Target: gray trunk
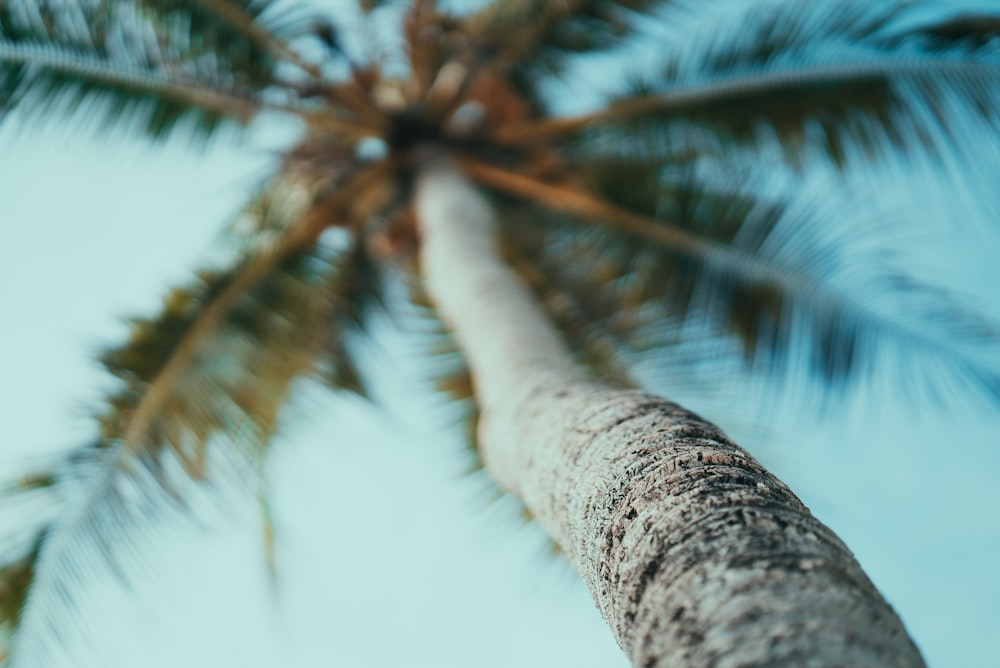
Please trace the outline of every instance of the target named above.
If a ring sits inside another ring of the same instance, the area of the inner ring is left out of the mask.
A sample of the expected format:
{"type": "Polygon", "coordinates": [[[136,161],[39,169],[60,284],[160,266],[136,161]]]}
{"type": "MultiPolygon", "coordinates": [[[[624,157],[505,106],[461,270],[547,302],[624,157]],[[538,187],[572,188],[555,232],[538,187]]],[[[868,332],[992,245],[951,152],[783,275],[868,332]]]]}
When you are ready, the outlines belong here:
{"type": "Polygon", "coordinates": [[[811,514],[788,488],[714,426],[666,400],[639,392],[613,390],[589,381],[574,368],[562,342],[517,276],[503,264],[493,240],[491,208],[459,174],[444,165],[429,165],[418,183],[418,207],[422,236],[422,262],[428,290],[458,338],[470,364],[482,409],[481,440],[487,467],[502,486],[519,496],[564,550],[581,575],[619,643],[636,668],[699,666],[923,666],[923,661],[896,614],[875,589],[845,545],[811,514]]]}

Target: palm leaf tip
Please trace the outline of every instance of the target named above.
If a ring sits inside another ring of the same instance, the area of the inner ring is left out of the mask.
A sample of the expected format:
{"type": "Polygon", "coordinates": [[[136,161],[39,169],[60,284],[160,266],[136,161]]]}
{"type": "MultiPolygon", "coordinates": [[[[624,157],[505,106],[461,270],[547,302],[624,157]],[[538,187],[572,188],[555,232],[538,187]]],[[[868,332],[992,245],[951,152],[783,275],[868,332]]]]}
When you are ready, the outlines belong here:
{"type": "Polygon", "coordinates": [[[33,578],[35,561],[37,554],[37,550],[31,554],[0,568],[0,665],[5,665],[11,650],[13,637],[21,618],[21,614],[26,602],[30,586],[33,578]]]}
{"type": "Polygon", "coordinates": [[[32,582],[41,544],[48,529],[47,525],[38,531],[26,550],[17,555],[7,554],[5,562],[0,568],[0,648],[9,648],[10,640],[20,619],[32,582]]]}
{"type": "Polygon", "coordinates": [[[13,647],[13,640],[18,629],[34,578],[42,544],[52,527],[58,504],[53,502],[53,493],[57,493],[60,480],[57,474],[48,470],[41,470],[28,474],[0,487],[0,504],[6,532],[0,543],[2,550],[0,554],[0,665],[4,665],[13,647]]]}

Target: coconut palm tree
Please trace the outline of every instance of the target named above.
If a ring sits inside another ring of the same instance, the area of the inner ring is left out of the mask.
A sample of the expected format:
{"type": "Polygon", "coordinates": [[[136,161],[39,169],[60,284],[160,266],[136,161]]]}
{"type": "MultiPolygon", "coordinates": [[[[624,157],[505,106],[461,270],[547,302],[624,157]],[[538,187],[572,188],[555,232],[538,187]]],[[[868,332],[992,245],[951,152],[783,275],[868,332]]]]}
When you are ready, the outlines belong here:
{"type": "Polygon", "coordinates": [[[166,502],[182,506],[191,482],[229,476],[256,480],[293,380],[307,375],[342,390],[364,394],[363,367],[349,343],[377,310],[398,303],[401,286],[414,308],[444,321],[464,362],[440,384],[471,407],[472,445],[500,487],[518,496],[578,570],[632,665],[923,665],[918,649],[844,544],[782,483],[711,423],[655,394],[683,379],[720,371],[735,357],[760,376],[806,374],[833,391],[872,374],[888,353],[902,380],[957,384],[992,401],[1000,399],[1000,369],[989,363],[998,330],[931,285],[915,279],[866,247],[873,222],[832,196],[802,197],[806,173],[830,172],[829,188],[847,191],[851,173],[896,165],[900,157],[948,165],[971,156],[976,135],[1000,122],[1000,15],[953,15],[911,3],[754,3],[715,14],[672,0],[529,2],[510,0],[450,9],[428,0],[382,8],[362,1],[361,13],[385,12],[369,33],[400,15],[400,53],[358,47],[329,20],[264,0],[68,0],[62,3],[17,0],[0,5],[0,109],[21,108],[142,128],[157,140],[182,133],[201,138],[260,119],[287,117],[301,124],[301,136],[231,227],[232,259],[168,293],[157,317],[134,320],[128,341],[100,358],[119,385],[107,397],[96,440],[7,488],[10,500],[57,492],[67,500],[52,516],[23,518],[0,569],[0,647],[11,663],[44,656],[53,630],[67,624],[74,584],[102,564],[115,569],[166,502]],[[617,70],[606,78],[615,90],[602,105],[575,109],[553,90],[586,62],[588,76],[604,78],[600,56],[639,44],[644,73],[617,70]],[[835,276],[846,257],[866,265],[860,282],[835,276]],[[697,22],[710,26],[699,40],[683,39],[697,22]]]}

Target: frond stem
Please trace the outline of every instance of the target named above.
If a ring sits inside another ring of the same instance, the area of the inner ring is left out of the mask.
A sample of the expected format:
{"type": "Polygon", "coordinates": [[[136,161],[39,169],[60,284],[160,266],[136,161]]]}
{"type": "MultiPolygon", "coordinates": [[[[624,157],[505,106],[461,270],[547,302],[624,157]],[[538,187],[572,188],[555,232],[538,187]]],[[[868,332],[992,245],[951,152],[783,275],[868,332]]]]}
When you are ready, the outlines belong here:
{"type": "Polygon", "coordinates": [[[172,390],[176,380],[188,366],[201,342],[215,329],[236,301],[278,264],[292,253],[305,245],[301,234],[293,233],[289,238],[254,259],[240,272],[206,308],[172,353],[171,357],[144,394],[129,420],[128,428],[124,432],[123,439],[127,450],[134,454],[139,452],[156,415],[172,390]]]}
{"type": "Polygon", "coordinates": [[[0,62],[48,69],[77,76],[83,79],[139,92],[149,93],[177,100],[247,121],[262,109],[267,108],[291,113],[292,108],[275,105],[229,93],[223,93],[212,87],[194,80],[170,77],[166,72],[157,72],[114,64],[96,57],[49,47],[0,42],[0,62]]]}
{"type": "Polygon", "coordinates": [[[83,79],[123,89],[152,94],[234,117],[245,123],[262,110],[299,117],[314,127],[345,137],[361,139],[381,130],[381,125],[361,118],[340,118],[328,112],[288,103],[272,102],[244,97],[234,93],[223,92],[212,86],[196,80],[170,76],[166,71],[159,72],[113,64],[96,57],[54,48],[0,42],[0,62],[47,69],[77,76],[83,79]]]}
{"type": "Polygon", "coordinates": [[[533,201],[546,207],[572,213],[602,224],[686,253],[699,256],[704,255],[712,243],[675,226],[633,213],[608,202],[578,187],[568,184],[553,184],[497,167],[471,157],[458,157],[457,162],[469,176],[484,184],[533,201]]]}
{"type": "Polygon", "coordinates": [[[194,358],[198,347],[220,324],[235,302],[277,265],[292,254],[314,243],[322,231],[331,225],[337,214],[347,211],[349,206],[367,189],[376,184],[382,178],[384,166],[380,163],[360,172],[348,185],[312,208],[280,242],[253,259],[246,265],[206,308],[180,342],[167,362],[146,391],[130,417],[123,438],[127,450],[133,454],[139,451],[155,417],[168,397],[179,376],[187,369],[194,358]]]}
{"type": "Polygon", "coordinates": [[[744,279],[775,282],[791,291],[816,294],[824,292],[820,286],[798,274],[768,264],[744,250],[699,236],[670,223],[631,212],[589,192],[585,189],[568,183],[552,184],[500,168],[470,157],[458,157],[457,162],[469,177],[483,184],[531,201],[544,207],[576,215],[589,222],[616,231],[668,248],[718,267],[736,268],[744,279]]]}
{"type": "Polygon", "coordinates": [[[358,141],[374,135],[379,136],[384,133],[385,129],[378,119],[372,120],[366,117],[352,118],[341,118],[323,110],[311,110],[290,105],[267,108],[300,117],[311,127],[337,137],[358,141]]]}
{"type": "Polygon", "coordinates": [[[649,114],[664,114],[684,111],[693,107],[731,104],[733,98],[749,96],[764,96],[777,90],[798,87],[827,86],[911,77],[939,77],[944,80],[956,76],[1000,79],[1000,66],[988,63],[928,58],[912,58],[896,60],[889,59],[818,65],[803,68],[770,70],[720,78],[703,84],[677,88],[673,91],[637,96],[614,102],[599,110],[576,116],[550,118],[497,128],[490,136],[497,143],[512,144],[530,143],[556,135],[579,131],[590,125],[625,120],[649,114]]]}

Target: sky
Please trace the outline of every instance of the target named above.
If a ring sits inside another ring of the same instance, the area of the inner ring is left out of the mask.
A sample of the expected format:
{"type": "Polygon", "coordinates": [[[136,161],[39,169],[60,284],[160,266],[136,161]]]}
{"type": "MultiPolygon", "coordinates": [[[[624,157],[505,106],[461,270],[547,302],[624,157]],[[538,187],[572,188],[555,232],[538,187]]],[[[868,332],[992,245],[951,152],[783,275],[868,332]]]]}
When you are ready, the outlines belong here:
{"type": "MultiPolygon", "coordinates": [[[[92,624],[86,638],[69,638],[57,667],[274,666],[549,666],[610,667],[627,665],[571,568],[554,556],[537,528],[519,523],[514,505],[494,498],[481,478],[462,474],[467,465],[445,411],[415,378],[405,346],[373,347],[385,370],[379,397],[392,411],[300,386],[269,466],[279,543],[277,583],[268,584],[254,507],[205,497],[197,522],[170,522],[156,542],[156,552],[128,588],[112,579],[79,595],[77,613],[92,624]]],[[[152,313],[167,286],[183,282],[209,251],[273,158],[265,148],[243,149],[221,142],[203,153],[181,144],[152,149],[143,140],[102,141],[80,133],[72,123],[25,127],[15,122],[0,127],[0,303],[0,475],[39,453],[84,444],[95,432],[88,415],[108,381],[93,360],[96,351],[123,338],[125,316],[152,313]]],[[[778,408],[764,440],[754,437],[746,444],[842,537],[901,616],[931,666],[997,666],[993,636],[1000,623],[999,518],[1000,420],[995,410],[971,403],[943,411],[915,407],[888,386],[860,393],[827,417],[778,408]]],[[[996,316],[1000,310],[989,294],[997,283],[995,218],[954,231],[946,224],[916,240],[934,271],[963,287],[996,316]]],[[[995,182],[996,164],[979,179],[995,182]]]]}
{"type": "MultiPolygon", "coordinates": [[[[523,526],[514,505],[495,501],[481,479],[463,474],[468,463],[444,412],[433,402],[400,407],[390,414],[357,400],[337,399],[308,386],[301,388],[273,455],[271,473],[279,544],[278,583],[268,585],[255,509],[230,503],[204,511],[196,526],[168,526],[148,569],[132,580],[133,595],[113,580],[81,597],[81,616],[102,619],[87,639],[72,642],[62,666],[270,666],[274,665],[417,666],[604,666],[627,665],[571,567],[553,556],[539,529],[523,526]]],[[[205,155],[124,143],[110,149],[79,138],[71,129],[47,128],[40,140],[0,129],[0,181],[6,209],[0,229],[0,301],[7,309],[0,346],[0,471],[9,471],[37,453],[84,444],[95,434],[87,415],[107,382],[92,357],[127,332],[122,318],[154,309],[166,285],[185,281],[254,183],[269,157],[222,149],[205,155]]],[[[408,393],[386,381],[385,393],[408,393]]]]}

